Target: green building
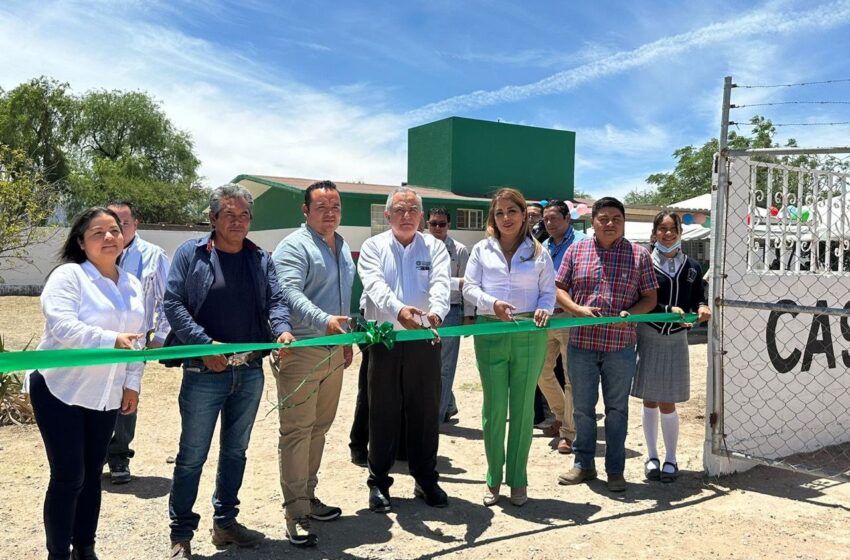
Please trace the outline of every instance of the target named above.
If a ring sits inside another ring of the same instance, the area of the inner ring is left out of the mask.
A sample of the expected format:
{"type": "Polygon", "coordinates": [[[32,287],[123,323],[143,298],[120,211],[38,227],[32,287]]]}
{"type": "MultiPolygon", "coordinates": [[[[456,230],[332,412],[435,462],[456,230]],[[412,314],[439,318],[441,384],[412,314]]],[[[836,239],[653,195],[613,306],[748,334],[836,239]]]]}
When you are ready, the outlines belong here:
{"type": "Polygon", "coordinates": [[[423,185],[465,196],[489,197],[497,187],[512,186],[523,192],[528,200],[537,200],[553,198],[572,199],[574,191],[575,155],[575,132],[455,117],[445,119],[408,129],[408,183],[415,185],[423,185]]]}
{"type": "MultiPolygon", "coordinates": [[[[512,186],[522,191],[529,200],[554,198],[572,199],[574,189],[575,133],[571,132],[453,117],[410,129],[408,137],[408,185],[422,197],[425,211],[433,207],[446,207],[451,217],[450,236],[470,247],[483,238],[491,194],[500,186],[512,186]]],[[[304,220],[301,210],[305,189],[317,179],[242,174],[232,180],[250,190],[255,199],[251,238],[266,250],[273,250],[281,239],[299,227],[304,220]]],[[[348,242],[356,259],[363,241],[390,228],[383,215],[387,198],[396,186],[340,182],[335,181],[341,196],[343,208],[340,233],[348,242]]],[[[357,304],[362,287],[357,279],[353,307],[357,304]]]]}

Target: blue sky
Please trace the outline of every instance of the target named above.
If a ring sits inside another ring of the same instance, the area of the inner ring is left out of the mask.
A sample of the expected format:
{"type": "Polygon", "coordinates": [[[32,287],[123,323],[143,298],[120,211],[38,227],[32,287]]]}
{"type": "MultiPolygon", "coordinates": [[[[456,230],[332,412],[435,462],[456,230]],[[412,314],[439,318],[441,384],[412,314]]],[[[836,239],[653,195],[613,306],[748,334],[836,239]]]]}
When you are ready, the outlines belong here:
{"type": "MultiPolygon", "coordinates": [[[[146,90],[159,100],[174,123],[193,136],[206,184],[217,186],[240,172],[396,184],[406,179],[406,128],[452,115],[572,130],[577,132],[576,187],[597,196],[642,188],[648,174],[673,168],[672,150],[717,136],[723,76],[732,75],[738,84],[770,84],[850,78],[850,0],[745,1],[685,2],[658,0],[641,2],[465,1],[389,2],[203,1],[175,2],[31,1],[5,0],[0,8],[0,87],[7,89],[41,74],[69,82],[76,93],[94,88],[146,90]]],[[[735,104],[800,100],[850,101],[850,82],[826,86],[735,90],[735,104]]],[[[742,122],[756,112],[779,122],[850,121],[850,105],[788,106],[738,110],[733,116],[742,122]]],[[[849,145],[850,126],[780,128],[779,141],[794,137],[803,145],[849,145]]]]}

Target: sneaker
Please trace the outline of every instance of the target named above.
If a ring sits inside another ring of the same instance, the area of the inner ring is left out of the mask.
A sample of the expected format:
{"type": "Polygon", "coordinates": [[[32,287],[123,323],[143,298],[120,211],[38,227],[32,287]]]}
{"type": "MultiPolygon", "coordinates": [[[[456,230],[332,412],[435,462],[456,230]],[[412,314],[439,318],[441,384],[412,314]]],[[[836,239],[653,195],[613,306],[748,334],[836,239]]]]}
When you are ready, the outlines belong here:
{"type": "Polygon", "coordinates": [[[193,556],[192,555],[190,541],[171,542],[171,549],[169,559],[192,560],[193,556]]]}
{"type": "Polygon", "coordinates": [[[561,454],[571,454],[573,451],[572,445],[572,441],[568,438],[560,438],[558,443],[557,450],[561,454]]]}
{"type": "Polygon", "coordinates": [[[111,483],[117,485],[129,483],[132,479],[129,467],[129,463],[125,461],[120,463],[110,464],[109,466],[111,483]]]}
{"type": "Polygon", "coordinates": [[[312,530],[309,519],[305,516],[286,520],[286,535],[290,543],[294,546],[303,548],[316,546],[318,541],[318,536],[312,530]]]}
{"type": "Polygon", "coordinates": [[[213,545],[218,548],[222,548],[232,544],[242,547],[252,547],[257,545],[265,537],[262,533],[247,528],[238,522],[236,522],[225,528],[221,528],[214,524],[211,532],[213,545]]]}
{"type": "Polygon", "coordinates": [[[379,513],[387,513],[391,511],[391,506],[390,497],[388,492],[382,492],[378,487],[372,487],[369,491],[369,509],[374,512],[379,513]]]}
{"type": "Polygon", "coordinates": [[[448,497],[445,491],[442,490],[437,483],[435,483],[429,487],[425,488],[416,483],[414,489],[414,494],[415,496],[423,499],[429,507],[443,508],[448,506],[448,497]]]}
{"type": "Polygon", "coordinates": [[[564,485],[572,485],[596,479],[597,477],[597,471],[594,469],[582,469],[576,466],[566,473],[559,475],[558,480],[559,484],[564,485]]]}
{"type": "Polygon", "coordinates": [[[622,473],[613,474],[609,472],[608,476],[607,483],[608,490],[612,492],[621,492],[625,491],[627,486],[626,482],[622,473]]]}
{"type": "Polygon", "coordinates": [[[331,521],[340,517],[342,513],[341,508],[334,506],[329,506],[325,504],[318,498],[312,498],[310,501],[310,508],[311,510],[307,517],[317,521],[331,521]]]}

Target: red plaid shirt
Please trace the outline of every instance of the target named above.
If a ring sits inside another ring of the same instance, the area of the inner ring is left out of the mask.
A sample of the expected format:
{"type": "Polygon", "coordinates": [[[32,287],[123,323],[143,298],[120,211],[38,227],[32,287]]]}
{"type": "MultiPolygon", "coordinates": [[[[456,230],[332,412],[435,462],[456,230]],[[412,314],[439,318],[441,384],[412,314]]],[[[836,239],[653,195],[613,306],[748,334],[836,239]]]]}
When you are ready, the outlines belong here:
{"type": "MultiPolygon", "coordinates": [[[[593,237],[575,243],[568,248],[556,276],[556,282],[563,288],[567,289],[575,302],[580,305],[601,308],[601,316],[615,316],[633,306],[640,298],[642,292],[659,288],[650,254],[646,249],[623,238],[614,243],[611,248],[604,250],[593,237]]],[[[578,348],[612,353],[636,344],[636,331],[634,323],[624,327],[604,325],[572,328],[570,334],[570,343],[578,348]]]]}

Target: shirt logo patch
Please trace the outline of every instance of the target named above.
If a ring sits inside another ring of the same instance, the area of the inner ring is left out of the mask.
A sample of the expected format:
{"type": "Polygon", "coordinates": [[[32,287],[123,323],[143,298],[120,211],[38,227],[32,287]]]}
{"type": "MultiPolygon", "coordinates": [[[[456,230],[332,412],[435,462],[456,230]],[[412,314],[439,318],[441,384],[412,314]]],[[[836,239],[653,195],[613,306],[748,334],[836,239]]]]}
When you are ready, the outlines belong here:
{"type": "Polygon", "coordinates": [[[696,279],[697,275],[697,270],[692,268],[688,271],[687,282],[692,284],[696,279]]]}
{"type": "Polygon", "coordinates": [[[416,263],[416,269],[422,271],[427,271],[431,269],[431,261],[421,261],[417,260],[416,263]]]}

